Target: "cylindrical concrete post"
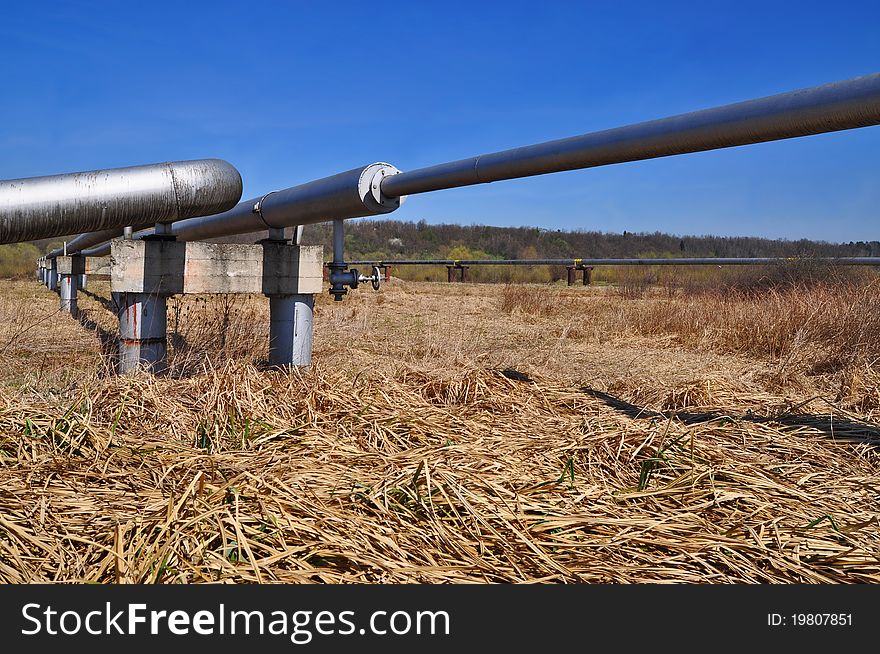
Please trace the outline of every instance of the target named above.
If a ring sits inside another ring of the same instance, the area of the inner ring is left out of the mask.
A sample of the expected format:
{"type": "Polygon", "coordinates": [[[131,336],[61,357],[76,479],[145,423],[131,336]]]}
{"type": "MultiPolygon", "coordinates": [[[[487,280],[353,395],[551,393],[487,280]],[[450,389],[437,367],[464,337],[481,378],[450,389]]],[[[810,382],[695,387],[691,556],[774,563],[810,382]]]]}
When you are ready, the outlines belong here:
{"type": "Polygon", "coordinates": [[[302,367],[310,365],[312,356],[313,324],[314,294],[297,294],[295,295],[270,296],[270,327],[269,364],[273,366],[297,366],[302,367]]]}
{"type": "Polygon", "coordinates": [[[57,264],[55,259],[51,259],[51,266],[48,270],[48,279],[47,286],[50,291],[56,291],[58,285],[57,264]]]}
{"type": "Polygon", "coordinates": [[[166,312],[168,297],[141,293],[119,293],[117,297],[120,335],[118,370],[121,374],[141,369],[154,373],[162,372],[167,367],[166,312]]]}
{"type": "Polygon", "coordinates": [[[78,310],[77,301],[77,283],[79,275],[66,274],[59,275],[60,295],[60,307],[62,311],[70,313],[72,315],[76,315],[78,310]]]}

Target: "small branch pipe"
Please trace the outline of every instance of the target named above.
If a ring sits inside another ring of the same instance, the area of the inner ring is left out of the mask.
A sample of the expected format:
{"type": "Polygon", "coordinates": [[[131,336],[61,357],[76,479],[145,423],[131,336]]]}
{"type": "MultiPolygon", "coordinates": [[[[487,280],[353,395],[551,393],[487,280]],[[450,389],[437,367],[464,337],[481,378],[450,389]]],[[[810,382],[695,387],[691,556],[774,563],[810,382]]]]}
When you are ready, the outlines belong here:
{"type": "Polygon", "coordinates": [[[587,258],[577,259],[462,260],[441,259],[415,260],[348,261],[348,265],[432,265],[456,267],[475,265],[524,265],[528,266],[541,265],[587,266],[634,265],[765,265],[801,263],[820,263],[834,265],[857,266],[880,266],[880,257],[848,257],[786,258],[778,257],[756,258],[709,258],[700,258],[624,259],[620,258],[592,259],[587,258]]]}
{"type": "Polygon", "coordinates": [[[345,236],[344,221],[340,219],[336,219],[333,223],[333,266],[343,266],[345,262],[344,253],[344,240],[345,236]]]}
{"type": "Polygon", "coordinates": [[[0,181],[0,243],[11,243],[78,233],[87,233],[122,228],[127,225],[170,221],[227,210],[240,200],[242,188],[241,176],[228,162],[216,159],[166,163],[39,177],[0,181]]]}

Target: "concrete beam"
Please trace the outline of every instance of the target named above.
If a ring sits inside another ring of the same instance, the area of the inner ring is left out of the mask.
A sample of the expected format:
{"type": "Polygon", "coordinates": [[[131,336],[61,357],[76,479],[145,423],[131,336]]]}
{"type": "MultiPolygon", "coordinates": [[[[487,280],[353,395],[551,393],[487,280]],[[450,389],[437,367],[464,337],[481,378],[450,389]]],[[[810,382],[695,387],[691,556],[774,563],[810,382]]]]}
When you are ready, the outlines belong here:
{"type": "Polygon", "coordinates": [[[103,256],[101,257],[85,257],[85,274],[90,275],[102,275],[111,276],[111,256],[103,256]]]}
{"type": "Polygon", "coordinates": [[[56,265],[58,274],[63,275],[81,275],[85,273],[85,264],[84,257],[76,255],[72,255],[70,256],[60,256],[56,258],[56,265]]]}
{"type": "Polygon", "coordinates": [[[141,240],[131,241],[116,239],[111,244],[112,271],[111,276],[111,291],[116,292],[167,295],[217,293],[242,293],[272,295],[290,295],[313,294],[322,292],[323,250],[322,246],[295,246],[284,243],[266,242],[255,245],[141,240]]]}

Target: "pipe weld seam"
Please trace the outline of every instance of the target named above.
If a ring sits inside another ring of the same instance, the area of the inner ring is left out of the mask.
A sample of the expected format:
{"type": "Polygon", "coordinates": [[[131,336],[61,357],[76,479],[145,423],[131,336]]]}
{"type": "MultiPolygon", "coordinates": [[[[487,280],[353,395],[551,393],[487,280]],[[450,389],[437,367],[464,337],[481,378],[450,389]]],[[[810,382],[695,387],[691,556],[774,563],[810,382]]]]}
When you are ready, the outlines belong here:
{"type": "Polygon", "coordinates": [[[276,227],[268,223],[263,215],[262,210],[262,206],[265,200],[271,195],[278,192],[277,190],[273,190],[262,196],[255,204],[252,210],[253,213],[257,214],[260,219],[263,223],[268,229],[277,229],[276,227]]]}

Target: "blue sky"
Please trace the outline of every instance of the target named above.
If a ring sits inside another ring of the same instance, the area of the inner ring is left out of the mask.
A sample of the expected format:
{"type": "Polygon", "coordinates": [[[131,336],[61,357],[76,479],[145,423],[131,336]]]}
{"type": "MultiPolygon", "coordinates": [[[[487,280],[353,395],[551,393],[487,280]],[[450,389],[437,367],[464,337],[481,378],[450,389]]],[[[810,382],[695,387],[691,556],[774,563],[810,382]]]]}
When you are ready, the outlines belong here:
{"type": "MultiPolygon", "coordinates": [[[[376,161],[389,161],[403,170],[872,73],[880,70],[879,2],[473,2],[226,2],[4,3],[0,9],[0,58],[4,91],[0,111],[0,179],[183,159],[220,156],[242,172],[246,198],[376,161]]],[[[841,241],[880,239],[880,126],[807,138],[545,176],[414,196],[393,216],[400,219],[556,228],[807,238],[841,241]]]]}

